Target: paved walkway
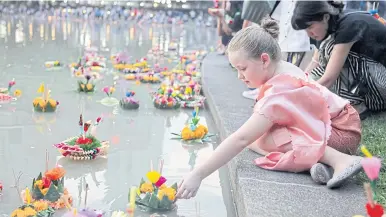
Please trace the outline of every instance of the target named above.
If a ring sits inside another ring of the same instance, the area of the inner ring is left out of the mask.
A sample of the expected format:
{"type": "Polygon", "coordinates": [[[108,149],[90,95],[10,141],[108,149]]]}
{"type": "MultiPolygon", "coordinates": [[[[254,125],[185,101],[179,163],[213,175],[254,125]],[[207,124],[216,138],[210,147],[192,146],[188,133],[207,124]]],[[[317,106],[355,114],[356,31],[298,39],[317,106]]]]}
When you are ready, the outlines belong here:
{"type": "MultiPolygon", "coordinates": [[[[260,155],[248,150],[245,150],[228,164],[232,188],[235,195],[233,195],[239,217],[340,217],[351,217],[356,214],[365,214],[364,206],[366,202],[362,186],[356,184],[352,181],[338,190],[330,190],[323,186],[315,185],[308,174],[299,174],[269,171],[261,169],[253,164],[253,160],[260,155]]],[[[241,126],[249,117],[252,111],[253,100],[244,99],[240,93],[246,89],[245,85],[237,79],[237,73],[231,69],[226,58],[210,52],[204,60],[202,65],[203,81],[203,89],[207,98],[207,102],[219,131],[222,140],[241,126]]]]}

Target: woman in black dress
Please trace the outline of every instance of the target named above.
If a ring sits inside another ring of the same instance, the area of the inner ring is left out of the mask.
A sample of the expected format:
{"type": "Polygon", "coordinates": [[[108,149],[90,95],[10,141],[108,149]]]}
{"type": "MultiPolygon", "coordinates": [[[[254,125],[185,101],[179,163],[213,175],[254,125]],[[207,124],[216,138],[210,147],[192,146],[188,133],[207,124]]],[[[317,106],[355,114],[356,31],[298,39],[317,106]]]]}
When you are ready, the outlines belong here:
{"type": "Polygon", "coordinates": [[[363,119],[372,111],[386,111],[386,27],[380,22],[369,14],[362,12],[358,12],[342,13],[343,4],[330,1],[298,1],[295,7],[294,14],[291,21],[294,29],[305,29],[310,37],[318,41],[318,51],[315,55],[308,69],[313,77],[317,79],[319,83],[329,88],[342,97],[348,99],[358,110],[363,119]]]}

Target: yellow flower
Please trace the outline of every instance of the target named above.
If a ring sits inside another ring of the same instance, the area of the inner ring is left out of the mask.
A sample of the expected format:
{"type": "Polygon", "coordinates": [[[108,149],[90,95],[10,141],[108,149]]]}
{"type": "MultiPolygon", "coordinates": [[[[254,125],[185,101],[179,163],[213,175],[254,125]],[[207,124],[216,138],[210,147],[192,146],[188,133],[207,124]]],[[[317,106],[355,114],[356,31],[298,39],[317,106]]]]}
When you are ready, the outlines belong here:
{"type": "Polygon", "coordinates": [[[208,132],[208,128],[206,126],[202,125],[198,125],[195,131],[191,131],[190,127],[189,126],[185,126],[181,132],[181,136],[183,140],[189,140],[198,139],[202,139],[208,132]]]}
{"type": "Polygon", "coordinates": [[[34,206],[36,211],[38,212],[43,211],[47,209],[48,209],[48,203],[45,201],[36,201],[33,203],[33,207],[34,206]]]}
{"type": "Polygon", "coordinates": [[[44,188],[46,189],[42,189],[41,192],[43,195],[46,195],[49,189],[50,188],[44,188]]]}
{"type": "Polygon", "coordinates": [[[89,82],[86,86],[87,90],[91,90],[93,87],[94,86],[90,83],[89,82]]]}
{"type": "Polygon", "coordinates": [[[185,92],[186,95],[192,94],[192,88],[190,87],[186,87],[185,92]]]}
{"type": "Polygon", "coordinates": [[[75,73],[75,77],[76,76],[78,77],[82,75],[82,72],[80,71],[76,71],[75,73]]]}
{"type": "Polygon", "coordinates": [[[141,84],[141,83],[138,79],[135,84],[137,85],[141,84]]]}
{"type": "Polygon", "coordinates": [[[165,196],[167,196],[169,200],[174,201],[175,199],[176,192],[173,188],[169,188],[169,187],[158,191],[158,195],[157,196],[159,200],[163,200],[161,199],[165,196]]]}
{"type": "Polygon", "coordinates": [[[140,186],[140,190],[142,193],[146,193],[149,192],[149,193],[153,192],[154,189],[152,183],[151,183],[147,182],[149,183],[144,183],[140,186]]]}
{"type": "Polygon", "coordinates": [[[11,217],[26,217],[35,216],[37,213],[34,209],[30,207],[25,207],[27,208],[23,208],[25,209],[23,210],[19,208],[12,212],[11,217]]]}
{"type": "Polygon", "coordinates": [[[44,188],[43,187],[43,181],[41,180],[37,180],[39,181],[35,181],[34,187],[38,187],[40,189],[44,188]]]}
{"type": "Polygon", "coordinates": [[[110,93],[114,93],[115,92],[115,88],[114,87],[110,87],[110,93]]]}
{"type": "Polygon", "coordinates": [[[162,184],[159,188],[161,190],[167,188],[166,184],[162,184]]]}
{"type": "Polygon", "coordinates": [[[14,91],[14,96],[16,97],[20,97],[22,93],[22,91],[18,89],[14,91]]]}
{"type": "Polygon", "coordinates": [[[126,80],[133,80],[137,77],[133,74],[129,74],[125,76],[126,80]]]}
{"type": "Polygon", "coordinates": [[[51,107],[55,108],[57,105],[57,101],[52,99],[48,99],[48,103],[52,106],[51,107]]]}
{"type": "Polygon", "coordinates": [[[80,84],[82,90],[86,89],[85,88],[85,85],[84,84],[80,84]]]}

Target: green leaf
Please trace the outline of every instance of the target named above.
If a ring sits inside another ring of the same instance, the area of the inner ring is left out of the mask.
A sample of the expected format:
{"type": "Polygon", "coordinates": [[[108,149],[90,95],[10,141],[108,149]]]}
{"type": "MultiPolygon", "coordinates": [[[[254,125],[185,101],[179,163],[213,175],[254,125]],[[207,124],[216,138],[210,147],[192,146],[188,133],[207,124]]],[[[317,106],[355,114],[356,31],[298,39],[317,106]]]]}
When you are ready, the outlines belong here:
{"type": "Polygon", "coordinates": [[[52,180],[51,182],[56,186],[58,186],[59,182],[59,180],[52,180]]]}
{"type": "Polygon", "coordinates": [[[36,181],[41,180],[42,180],[42,173],[40,172],[36,180],[36,181]]]}
{"type": "Polygon", "coordinates": [[[32,191],[32,197],[36,200],[40,200],[44,198],[44,196],[41,191],[38,187],[34,187],[32,191]]]}
{"type": "Polygon", "coordinates": [[[153,193],[153,195],[152,193],[149,201],[149,207],[156,209],[159,207],[159,203],[160,203],[159,199],[158,199],[156,194],[153,193]]]}
{"type": "Polygon", "coordinates": [[[139,188],[141,188],[142,184],[146,183],[145,182],[145,181],[142,177],[140,183],[139,188]]]}
{"type": "Polygon", "coordinates": [[[58,191],[53,184],[51,184],[48,191],[44,197],[44,200],[47,200],[51,202],[56,202],[60,197],[60,195],[58,191]]]}
{"type": "Polygon", "coordinates": [[[143,199],[142,198],[140,202],[145,205],[148,206],[149,206],[150,198],[151,198],[151,194],[150,193],[146,193],[145,197],[143,199]]]}
{"type": "Polygon", "coordinates": [[[35,178],[33,178],[33,181],[31,189],[34,189],[34,187],[36,180],[35,182],[35,178]]]}
{"type": "Polygon", "coordinates": [[[62,194],[64,191],[64,185],[63,185],[61,180],[58,181],[57,190],[59,194],[62,194]]]}
{"type": "Polygon", "coordinates": [[[173,188],[177,193],[178,187],[177,183],[175,183],[170,187],[173,188]]]}
{"type": "MultiPolygon", "coordinates": [[[[98,139],[91,135],[89,135],[85,137],[92,139],[93,142],[90,144],[83,145],[79,146],[85,151],[88,151],[93,150],[97,148],[102,146],[100,141],[98,139]]],[[[65,143],[69,144],[68,145],[72,146],[76,145],[76,142],[79,137],[75,137],[65,143]]]]}
{"type": "Polygon", "coordinates": [[[173,133],[171,133],[173,135],[182,137],[181,136],[181,134],[173,133]]]}
{"type": "Polygon", "coordinates": [[[165,194],[160,202],[159,207],[163,209],[170,209],[172,204],[172,200],[171,202],[168,197],[167,197],[165,194]]]}

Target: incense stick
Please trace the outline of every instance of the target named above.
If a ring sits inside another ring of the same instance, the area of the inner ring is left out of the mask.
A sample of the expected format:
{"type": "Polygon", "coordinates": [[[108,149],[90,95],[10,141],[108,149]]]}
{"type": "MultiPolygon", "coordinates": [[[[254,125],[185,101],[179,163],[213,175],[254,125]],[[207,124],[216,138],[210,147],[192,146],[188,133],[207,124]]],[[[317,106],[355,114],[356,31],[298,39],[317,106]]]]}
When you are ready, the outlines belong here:
{"type": "Polygon", "coordinates": [[[162,174],[163,168],[164,160],[162,157],[159,162],[159,173],[162,174]]]}
{"type": "Polygon", "coordinates": [[[153,161],[151,159],[150,164],[150,171],[154,171],[153,166],[153,161]]]}
{"type": "Polygon", "coordinates": [[[369,183],[364,183],[364,188],[366,193],[367,199],[369,203],[372,206],[370,207],[374,207],[374,203],[373,198],[371,187],[369,183]]]}
{"type": "Polygon", "coordinates": [[[84,205],[85,209],[87,207],[86,203],[87,205],[87,200],[89,187],[87,183],[86,182],[85,189],[85,196],[84,205]]]}
{"type": "Polygon", "coordinates": [[[48,171],[49,157],[48,151],[46,148],[46,163],[45,161],[46,165],[46,173],[48,171]]]}
{"type": "Polygon", "coordinates": [[[21,172],[20,171],[17,177],[16,176],[14,169],[12,169],[14,178],[15,180],[15,185],[12,187],[15,187],[19,196],[19,198],[21,201],[22,204],[23,202],[24,201],[20,192],[19,186],[20,180],[21,177],[23,173],[21,172]]]}

